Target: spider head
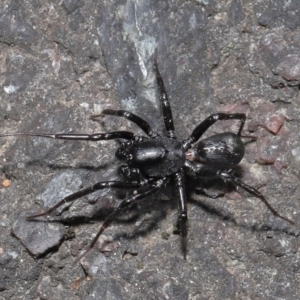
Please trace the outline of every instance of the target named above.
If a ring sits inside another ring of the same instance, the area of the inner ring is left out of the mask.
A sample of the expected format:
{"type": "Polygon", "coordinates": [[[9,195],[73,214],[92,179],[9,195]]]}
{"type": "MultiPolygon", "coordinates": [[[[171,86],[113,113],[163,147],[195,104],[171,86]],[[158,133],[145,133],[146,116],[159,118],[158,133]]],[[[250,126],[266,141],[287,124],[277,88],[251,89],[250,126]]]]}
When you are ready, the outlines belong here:
{"type": "Polygon", "coordinates": [[[118,149],[115,154],[116,158],[122,161],[128,161],[128,156],[131,154],[129,154],[127,149],[122,147],[118,149]]]}

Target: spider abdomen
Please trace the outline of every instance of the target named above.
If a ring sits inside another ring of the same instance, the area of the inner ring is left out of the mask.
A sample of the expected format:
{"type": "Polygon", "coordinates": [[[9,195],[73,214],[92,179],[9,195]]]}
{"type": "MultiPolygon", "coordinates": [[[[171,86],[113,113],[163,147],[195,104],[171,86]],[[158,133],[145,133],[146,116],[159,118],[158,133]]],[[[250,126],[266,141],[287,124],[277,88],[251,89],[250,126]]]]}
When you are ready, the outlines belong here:
{"type": "Polygon", "coordinates": [[[195,160],[203,164],[208,165],[219,168],[227,168],[236,165],[241,161],[244,156],[245,152],[245,148],[243,143],[240,137],[236,134],[230,132],[226,132],[220,134],[214,135],[199,142],[196,149],[195,153],[195,160]]]}
{"type": "Polygon", "coordinates": [[[151,140],[133,145],[128,151],[130,158],[127,164],[131,167],[138,168],[145,177],[164,177],[173,174],[179,170],[184,165],[185,157],[185,152],[181,144],[178,140],[165,137],[161,137],[151,140]]]}

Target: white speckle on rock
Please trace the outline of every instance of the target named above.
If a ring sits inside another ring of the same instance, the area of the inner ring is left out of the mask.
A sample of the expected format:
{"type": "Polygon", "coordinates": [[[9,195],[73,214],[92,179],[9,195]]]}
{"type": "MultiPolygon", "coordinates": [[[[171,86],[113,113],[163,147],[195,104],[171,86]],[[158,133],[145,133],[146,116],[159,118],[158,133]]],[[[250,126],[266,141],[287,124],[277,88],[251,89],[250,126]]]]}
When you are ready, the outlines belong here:
{"type": "Polygon", "coordinates": [[[18,86],[12,85],[8,85],[10,86],[4,86],[4,90],[7,94],[11,94],[17,91],[18,90],[18,86]]]}

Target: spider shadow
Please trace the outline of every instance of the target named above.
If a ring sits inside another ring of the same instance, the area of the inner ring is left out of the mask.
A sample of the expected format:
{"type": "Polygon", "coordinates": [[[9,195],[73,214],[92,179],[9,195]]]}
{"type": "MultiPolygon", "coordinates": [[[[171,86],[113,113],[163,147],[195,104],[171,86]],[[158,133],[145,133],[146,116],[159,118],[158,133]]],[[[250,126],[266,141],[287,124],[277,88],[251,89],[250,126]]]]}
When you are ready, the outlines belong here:
{"type": "Polygon", "coordinates": [[[105,170],[106,166],[107,165],[102,165],[97,167],[90,165],[86,165],[80,164],[75,166],[66,166],[48,163],[45,162],[41,160],[32,160],[29,162],[27,162],[27,166],[37,166],[46,167],[50,169],[55,171],[58,170],[83,170],[93,172],[98,172],[102,170],[105,170]]]}
{"type": "MultiPolygon", "coordinates": [[[[118,217],[113,222],[123,225],[121,229],[117,229],[113,234],[113,241],[124,239],[130,240],[147,235],[158,227],[162,220],[166,218],[169,210],[173,211],[177,208],[176,194],[174,194],[172,187],[173,181],[170,186],[164,189],[163,192],[170,200],[169,201],[157,200],[158,194],[154,195],[127,209],[118,217]],[[140,223],[132,228],[132,223],[140,223]],[[150,213],[150,217],[142,217],[150,213]]],[[[265,232],[269,230],[291,234],[286,227],[280,226],[276,227],[267,224],[262,226],[256,225],[238,224],[234,217],[234,214],[223,208],[220,209],[214,206],[214,202],[196,199],[188,192],[188,202],[200,208],[208,214],[218,217],[238,227],[243,228],[252,232],[265,232]]],[[[226,192],[230,192],[235,190],[234,185],[225,182],[221,179],[202,179],[192,177],[188,177],[186,191],[196,191],[196,194],[204,194],[205,198],[215,199],[226,194],[226,192]],[[212,190],[215,192],[207,192],[212,190]]],[[[97,199],[96,203],[98,203],[92,215],[88,216],[78,216],[64,217],[66,208],[61,214],[64,215],[58,219],[32,219],[31,222],[43,222],[60,223],[69,226],[75,227],[87,224],[93,224],[97,222],[103,222],[113,211],[115,207],[99,207],[102,201],[105,202],[105,197],[97,199]]],[[[118,200],[115,200],[116,205],[126,198],[126,193],[118,190],[116,194],[118,200]]],[[[239,165],[235,169],[235,175],[241,178],[243,170],[239,165]]],[[[81,168],[88,169],[96,172],[99,168],[85,166],[81,166],[77,168],[81,168]]],[[[70,169],[67,167],[53,166],[57,169],[70,169]]],[[[174,228],[176,223],[177,219],[174,219],[174,228]]]]}
{"type": "Polygon", "coordinates": [[[233,224],[234,227],[241,228],[251,232],[267,232],[269,231],[283,233],[293,236],[297,235],[291,232],[289,228],[289,224],[286,225],[281,222],[287,222],[281,219],[279,224],[272,223],[272,225],[266,223],[262,224],[257,223],[255,224],[249,225],[245,223],[238,223],[234,217],[234,215],[232,212],[226,211],[223,209],[219,209],[213,206],[214,205],[206,201],[202,201],[198,199],[193,199],[191,196],[188,202],[200,208],[208,214],[212,216],[216,216],[225,221],[229,223],[233,224]]]}
{"type": "MultiPolygon", "coordinates": [[[[188,202],[200,208],[208,214],[212,216],[217,216],[223,220],[232,224],[236,227],[242,228],[249,231],[254,232],[265,232],[270,231],[284,233],[291,235],[294,235],[289,229],[289,224],[285,221],[277,217],[272,215],[274,219],[279,220],[278,222],[272,222],[272,224],[265,222],[265,224],[261,224],[257,223],[255,224],[249,225],[245,223],[238,223],[234,217],[234,213],[230,211],[223,207],[218,209],[211,200],[217,200],[218,199],[224,196],[226,197],[226,193],[236,191],[236,187],[234,184],[225,182],[219,178],[202,180],[200,186],[197,186],[197,183],[199,183],[199,179],[192,177],[189,186],[194,186],[195,194],[196,192],[197,197],[190,196],[188,202]],[[199,195],[204,195],[205,198],[210,200],[204,200],[200,199],[199,195]]],[[[254,198],[264,206],[260,199],[250,194],[242,189],[240,189],[238,193],[242,196],[238,201],[244,201],[244,197],[250,196],[254,198]]],[[[241,178],[243,174],[244,170],[241,166],[235,166],[234,171],[235,176],[241,178]]],[[[272,214],[269,210],[265,207],[266,210],[271,214],[272,214]]]]}
{"type": "MultiPolygon", "coordinates": [[[[133,205],[132,207],[128,208],[119,216],[115,219],[113,223],[124,224],[126,227],[125,231],[113,235],[115,240],[119,238],[133,239],[140,236],[145,236],[156,228],[160,221],[166,217],[168,207],[170,207],[170,201],[159,201],[155,200],[156,195],[148,198],[138,204],[133,205]],[[141,225],[137,226],[132,230],[127,226],[141,220],[141,225]],[[151,218],[148,217],[141,219],[146,213],[151,213],[151,218]],[[163,205],[167,208],[162,209],[163,205]]],[[[52,213],[49,218],[45,217],[41,217],[36,219],[31,219],[30,222],[39,222],[60,223],[69,226],[75,227],[88,224],[93,224],[99,222],[103,222],[114,210],[120,202],[126,198],[125,193],[117,189],[113,191],[116,195],[116,199],[114,201],[114,207],[100,207],[102,201],[104,204],[106,201],[105,196],[94,201],[95,208],[94,212],[90,216],[83,215],[65,216],[70,207],[65,208],[59,215],[59,216],[52,213]]],[[[62,166],[54,164],[46,163],[40,160],[34,160],[27,163],[32,166],[38,165],[46,167],[55,170],[82,170],[94,173],[105,170],[105,166],[96,167],[88,165],[77,165],[76,167],[70,166],[62,166]]],[[[111,178],[101,178],[105,181],[111,178]]],[[[85,197],[79,199],[75,201],[81,201],[85,197]]]]}
{"type": "MultiPolygon", "coordinates": [[[[170,208],[173,210],[177,204],[172,201],[158,201],[157,197],[153,196],[146,199],[142,203],[136,204],[128,208],[119,216],[112,223],[122,224],[121,229],[117,228],[113,235],[113,241],[115,241],[123,238],[129,240],[135,239],[139,237],[145,236],[157,228],[158,224],[164,219],[165,219],[170,208]],[[134,223],[139,224],[134,226],[134,223]]],[[[99,223],[99,230],[102,225],[102,222],[113,212],[115,207],[126,198],[120,199],[119,196],[114,207],[99,207],[99,203],[91,216],[78,215],[67,217],[69,216],[64,217],[65,214],[68,214],[68,208],[65,209],[59,214],[63,216],[54,216],[48,219],[42,217],[30,220],[30,222],[40,222],[59,223],[67,226],[76,227],[89,224],[99,223]]],[[[101,198],[100,202],[106,199],[101,198]]],[[[80,199],[76,200],[80,202],[80,199]]]]}

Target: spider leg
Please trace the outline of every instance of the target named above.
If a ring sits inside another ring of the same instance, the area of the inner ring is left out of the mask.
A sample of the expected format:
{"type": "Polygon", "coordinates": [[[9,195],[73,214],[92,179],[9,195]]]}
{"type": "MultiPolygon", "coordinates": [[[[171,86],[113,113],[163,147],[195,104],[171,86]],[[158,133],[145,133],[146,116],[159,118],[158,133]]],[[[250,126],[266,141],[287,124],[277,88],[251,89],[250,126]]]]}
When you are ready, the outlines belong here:
{"type": "Polygon", "coordinates": [[[120,175],[123,178],[127,181],[132,182],[138,182],[144,185],[145,184],[150,180],[148,179],[147,179],[143,176],[138,168],[132,168],[127,165],[121,165],[120,167],[119,165],[118,171],[120,175]]]}
{"type": "Polygon", "coordinates": [[[171,108],[169,101],[168,96],[166,92],[163,80],[159,71],[158,68],[157,60],[155,58],[154,63],[154,69],[156,76],[156,78],[160,95],[160,100],[162,105],[163,115],[165,127],[167,131],[168,137],[172,138],[176,138],[174,132],[174,125],[171,108]]]}
{"type": "Polygon", "coordinates": [[[104,109],[100,115],[97,115],[91,116],[91,119],[94,120],[104,114],[105,115],[110,115],[119,117],[123,117],[131,121],[141,128],[149,137],[154,138],[160,136],[155,132],[154,132],[148,122],[145,121],[145,120],[138,116],[130,112],[123,110],[118,110],[104,109]]]}
{"type": "Polygon", "coordinates": [[[185,184],[184,180],[185,180],[183,171],[181,170],[175,174],[175,180],[176,182],[177,190],[179,197],[178,201],[179,209],[179,214],[177,223],[177,227],[180,229],[181,237],[181,245],[184,258],[186,261],[187,249],[187,219],[188,221],[187,212],[187,201],[185,184]]]}
{"type": "Polygon", "coordinates": [[[238,186],[260,199],[267,207],[272,213],[273,215],[282,219],[292,224],[295,224],[293,220],[291,220],[288,218],[283,216],[276,211],[269,203],[266,199],[259,191],[252,187],[248,185],[239,179],[228,171],[220,171],[216,173],[218,174],[217,175],[225,181],[229,181],[238,186]]]}
{"type": "Polygon", "coordinates": [[[282,219],[292,224],[295,224],[293,220],[291,220],[288,218],[283,216],[277,212],[260,192],[256,189],[248,185],[232,174],[230,170],[228,171],[220,170],[216,172],[215,170],[207,168],[204,165],[192,163],[188,161],[185,161],[185,167],[193,174],[200,177],[208,177],[212,178],[216,176],[219,177],[225,181],[233,183],[235,185],[240,187],[261,200],[267,207],[272,213],[273,215],[282,219]]]}
{"type": "Polygon", "coordinates": [[[150,186],[146,186],[140,189],[130,197],[122,201],[118,206],[106,219],[103,223],[98,232],[89,245],[81,255],[76,259],[75,263],[79,262],[94,246],[99,238],[106,228],[108,228],[110,225],[115,219],[117,217],[126,209],[128,208],[137,202],[144,199],[145,198],[156,193],[157,192],[168,183],[169,179],[165,177],[163,178],[158,180],[151,184],[150,186]]]}
{"type": "Polygon", "coordinates": [[[27,217],[27,220],[31,220],[38,217],[49,215],[55,210],[59,207],[66,203],[74,201],[84,196],[105,188],[110,188],[133,189],[141,187],[141,184],[136,182],[133,183],[129,182],[112,181],[108,181],[106,182],[99,182],[89,187],[72,194],[68,195],[55,205],[49,209],[44,212],[38,214],[32,215],[27,217]]]}
{"type": "Polygon", "coordinates": [[[241,136],[241,132],[243,128],[246,119],[246,115],[241,113],[230,114],[222,113],[217,113],[211,115],[203,121],[195,128],[189,138],[183,142],[183,146],[186,150],[190,148],[193,143],[197,142],[200,138],[208,129],[210,127],[216,122],[219,120],[229,120],[233,119],[240,120],[241,124],[239,129],[237,135],[241,136]]]}
{"type": "Polygon", "coordinates": [[[95,141],[106,140],[119,139],[134,140],[138,137],[131,132],[127,131],[116,131],[112,132],[106,133],[84,134],[66,133],[67,134],[61,133],[55,134],[39,133],[27,132],[23,132],[8,134],[1,134],[0,137],[15,136],[21,135],[26,136],[32,136],[48,138],[56,139],[73,140],[82,140],[95,141]]]}

